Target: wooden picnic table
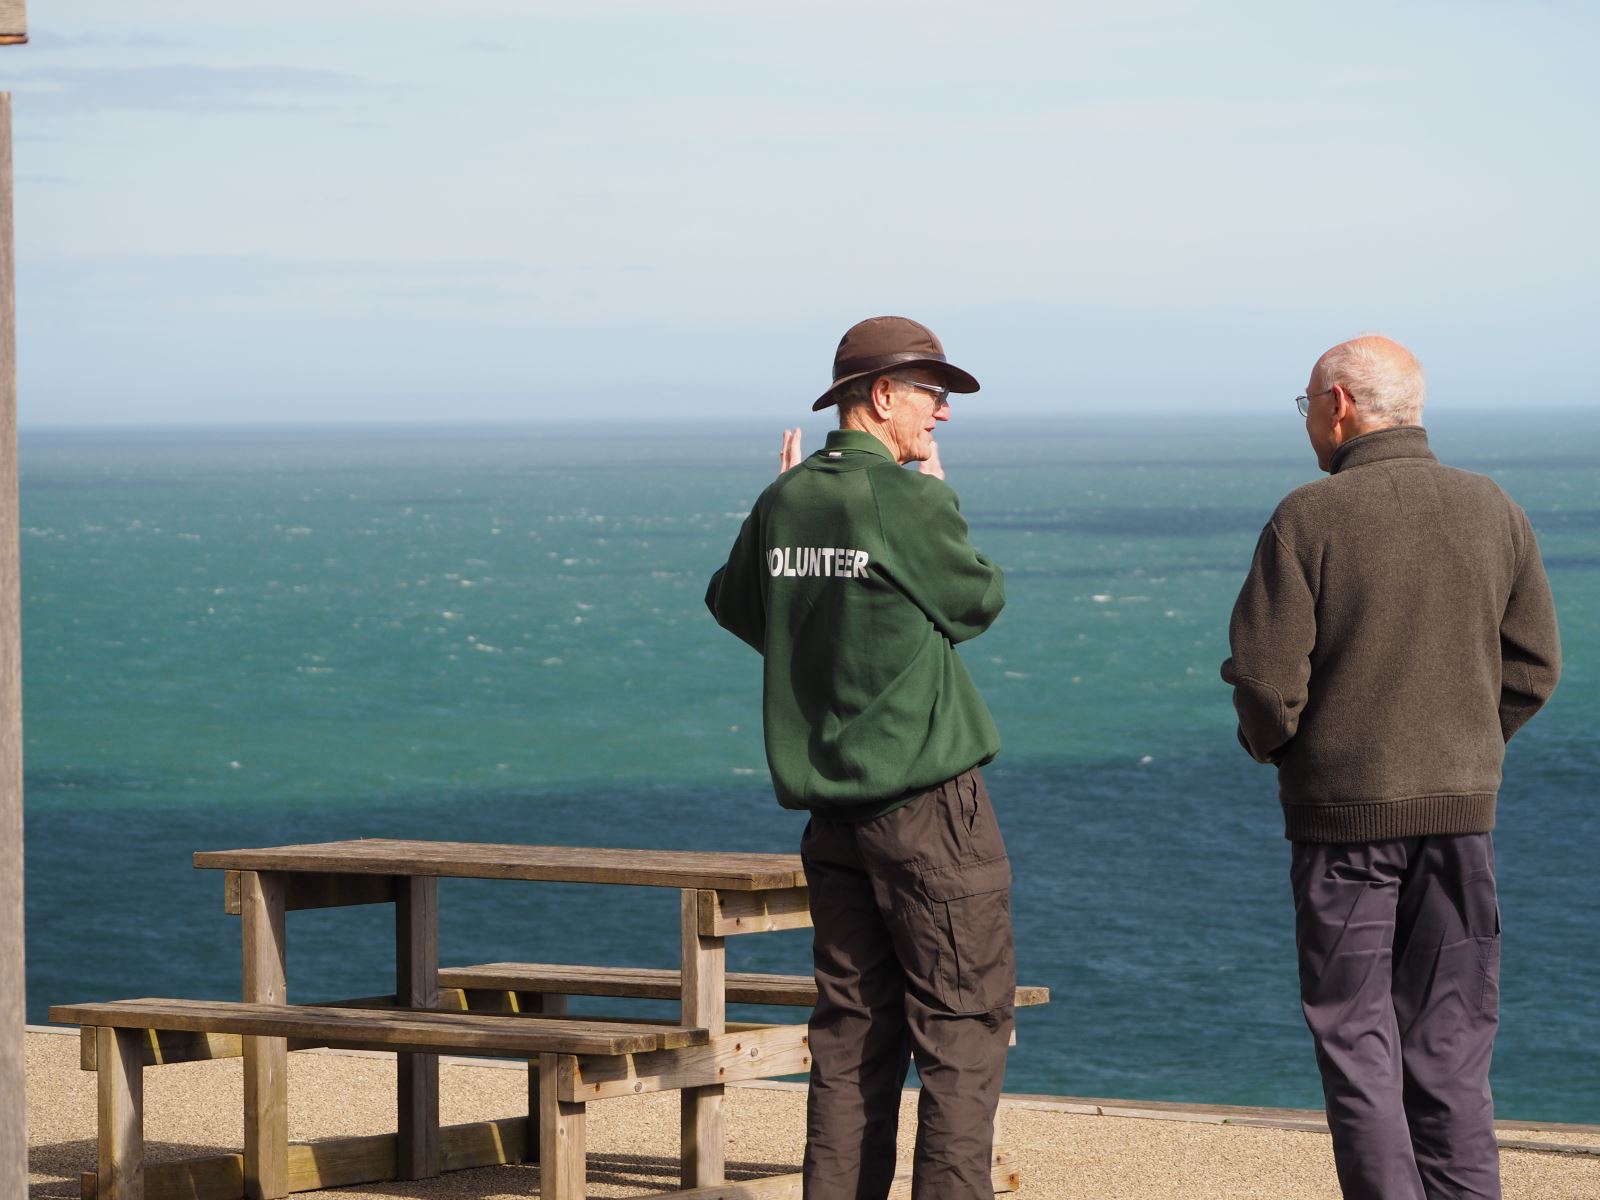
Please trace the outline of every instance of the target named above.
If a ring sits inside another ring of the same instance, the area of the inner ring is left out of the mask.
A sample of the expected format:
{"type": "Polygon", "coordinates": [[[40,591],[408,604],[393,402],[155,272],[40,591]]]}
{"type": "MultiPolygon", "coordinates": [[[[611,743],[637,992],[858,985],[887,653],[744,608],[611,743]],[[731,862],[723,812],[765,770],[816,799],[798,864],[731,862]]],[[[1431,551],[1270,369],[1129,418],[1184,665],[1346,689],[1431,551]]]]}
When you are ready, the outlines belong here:
{"type": "MultiPolygon", "coordinates": [[[[225,910],[242,917],[243,1001],[276,1006],[287,1002],[285,916],[288,911],[377,903],[395,905],[396,1007],[431,1010],[439,1004],[438,879],[444,877],[664,887],[680,889],[681,1026],[707,1030],[716,1054],[726,1032],[726,937],[810,925],[808,896],[799,855],[588,848],[377,839],[195,853],[194,866],[225,871],[225,910]]],[[[279,1197],[288,1194],[287,1044],[283,1038],[247,1036],[243,1039],[245,1126],[244,1168],[246,1196],[279,1197]]],[[[427,1178],[440,1172],[437,1054],[400,1054],[397,1172],[402,1179],[427,1178]]],[[[697,1082],[682,1088],[682,1171],[684,1188],[710,1188],[725,1182],[723,1084],[701,1082],[708,1073],[685,1068],[680,1077],[697,1082]]],[[[552,1195],[564,1190],[559,1180],[547,1180],[552,1195]]],[[[603,1082],[594,1084],[594,1097],[606,1095],[603,1082]]],[[[761,1074],[747,1065],[744,1078],[761,1074]]]]}

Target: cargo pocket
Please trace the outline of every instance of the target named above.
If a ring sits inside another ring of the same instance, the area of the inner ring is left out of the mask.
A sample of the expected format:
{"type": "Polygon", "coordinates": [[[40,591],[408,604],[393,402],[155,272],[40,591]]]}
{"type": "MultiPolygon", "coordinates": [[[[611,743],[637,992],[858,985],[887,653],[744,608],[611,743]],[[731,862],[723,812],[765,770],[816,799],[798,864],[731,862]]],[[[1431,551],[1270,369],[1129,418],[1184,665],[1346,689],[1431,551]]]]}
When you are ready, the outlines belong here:
{"type": "Polygon", "coordinates": [[[1499,1014],[1499,976],[1501,948],[1499,912],[1496,907],[1494,924],[1495,936],[1476,938],[1482,981],[1479,1004],[1480,1015],[1490,1020],[1497,1021],[1499,1014]]]}
{"type": "Polygon", "coordinates": [[[1499,1013],[1499,974],[1501,950],[1501,931],[1500,914],[1494,878],[1491,871],[1478,871],[1469,875],[1465,883],[1468,930],[1476,945],[1480,978],[1477,1014],[1492,1021],[1497,1020],[1499,1013]]]}
{"type": "Polygon", "coordinates": [[[1007,857],[964,863],[923,873],[921,881],[941,943],[939,962],[933,977],[938,997],[948,1012],[962,1014],[988,1012],[1014,1001],[1015,963],[1010,910],[1011,869],[1007,857]]]}

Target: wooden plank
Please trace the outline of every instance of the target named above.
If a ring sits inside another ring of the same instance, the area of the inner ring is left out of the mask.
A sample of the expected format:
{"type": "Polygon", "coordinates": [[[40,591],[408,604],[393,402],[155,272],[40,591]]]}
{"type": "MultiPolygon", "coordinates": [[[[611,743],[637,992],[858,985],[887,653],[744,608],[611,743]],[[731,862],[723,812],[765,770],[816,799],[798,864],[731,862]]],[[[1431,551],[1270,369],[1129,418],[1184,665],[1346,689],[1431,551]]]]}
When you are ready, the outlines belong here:
{"type": "MultiPolygon", "coordinates": [[[[651,1194],[638,1200],[801,1200],[803,1192],[803,1175],[796,1173],[725,1183],[712,1187],[651,1194]]],[[[992,1185],[996,1195],[1017,1191],[1020,1185],[1020,1175],[1013,1156],[1002,1150],[997,1150],[991,1170],[992,1185]]],[[[912,1200],[912,1174],[909,1164],[898,1167],[887,1195],[888,1200],[912,1200]]]]}
{"type": "Polygon", "coordinates": [[[300,1005],[268,1005],[239,1002],[149,998],[51,1007],[51,1019],[60,1023],[100,1025],[135,1029],[156,1028],[231,1033],[278,1038],[303,1038],[355,1048],[444,1052],[491,1057],[524,1057],[538,1053],[626,1054],[709,1043],[707,1030],[647,1022],[628,1022],[586,1018],[514,1016],[489,1014],[369,1010],[300,1005]]]}
{"type": "Polygon", "coordinates": [[[0,44],[20,44],[27,41],[26,8],[24,0],[0,0],[0,44]]]}
{"type": "MultiPolygon", "coordinates": [[[[292,1193],[395,1180],[396,1135],[390,1134],[322,1139],[288,1146],[289,1185],[292,1193]]],[[[145,1200],[238,1200],[243,1194],[243,1156],[235,1152],[148,1165],[145,1200]]],[[[518,1116],[444,1128],[440,1133],[442,1170],[451,1171],[523,1161],[526,1151],[526,1120],[518,1116]]],[[[97,1175],[91,1171],[82,1177],[83,1200],[97,1200],[97,1175]]]]}
{"type": "Polygon", "coordinates": [[[571,1070],[563,1055],[543,1054],[539,1061],[539,1194],[540,1200],[584,1200],[586,1193],[586,1107],[582,1104],[563,1101],[558,1094],[557,1083],[564,1069],[571,1070]]]}
{"type": "Polygon", "coordinates": [[[807,1027],[800,1025],[769,1025],[729,1032],[713,1038],[710,1045],[628,1056],[575,1057],[573,1073],[559,1081],[562,1098],[584,1101],[806,1073],[811,1065],[807,1027]]]}
{"type": "Polygon", "coordinates": [[[699,910],[700,932],[708,936],[723,937],[744,934],[811,927],[808,888],[802,887],[756,892],[721,892],[705,890],[700,893],[699,910]]]}
{"type": "Polygon", "coordinates": [[[145,1200],[144,1177],[143,1104],[142,1070],[136,1032],[101,1027],[96,1030],[98,1071],[97,1076],[97,1178],[105,1183],[104,1200],[145,1200]]]}
{"type": "MultiPolygon", "coordinates": [[[[686,889],[680,895],[681,986],[681,1021],[705,1028],[714,1039],[725,1032],[725,943],[722,938],[701,933],[699,916],[705,891],[686,889]]],[[[719,1185],[725,1180],[725,1135],[724,1086],[716,1084],[682,1090],[680,1107],[681,1157],[681,1181],[684,1188],[701,1188],[719,1185]]]]}
{"type": "MultiPolygon", "coordinates": [[[[288,1137],[287,1088],[287,1045],[281,1036],[252,1036],[243,1043],[244,1130],[244,1182],[246,1200],[273,1200],[288,1194],[286,1149],[288,1137]]],[[[240,876],[241,930],[243,949],[243,1001],[262,1006],[286,1006],[286,958],[284,888],[281,876],[251,871],[240,876]]],[[[188,1027],[197,1031],[252,1033],[250,1029],[188,1027]]]]}
{"type": "Polygon", "coordinates": [[[352,875],[412,875],[471,878],[491,878],[749,891],[803,887],[804,875],[798,855],[590,848],[371,839],[337,842],[195,853],[196,868],[253,871],[317,872],[352,875]]]}
{"type": "MultiPolygon", "coordinates": [[[[242,1039],[237,1035],[144,1029],[129,1031],[136,1034],[137,1051],[142,1066],[165,1065],[174,1063],[233,1058],[242,1056],[242,1039]]],[[[80,1070],[97,1071],[97,1040],[95,1027],[86,1025],[80,1029],[80,1070]]]]}
{"type": "MultiPolygon", "coordinates": [[[[540,1116],[542,1086],[541,1073],[541,1058],[530,1058],[528,1062],[528,1126],[526,1143],[529,1161],[537,1161],[542,1147],[540,1116]]],[[[566,1017],[568,1010],[567,997],[559,995],[538,995],[524,998],[513,992],[504,994],[523,1011],[549,1017],[566,1017]]],[[[564,1056],[560,1062],[576,1061],[564,1056]]]]}
{"type": "MultiPolygon", "coordinates": [[[[681,996],[681,972],[668,968],[635,968],[533,963],[494,963],[441,969],[438,975],[442,988],[482,990],[484,1010],[489,1011],[487,998],[490,992],[624,997],[673,1000],[681,996]]],[[[726,1002],[785,1006],[812,1007],[816,1002],[815,980],[812,976],[730,971],[726,975],[726,1002]]],[[[1020,1007],[1049,1003],[1048,987],[1018,986],[1015,1003],[1020,1007]]],[[[477,1009],[479,1004],[470,1002],[468,1007],[477,1009]]]]}
{"type": "MultiPolygon", "coordinates": [[[[241,1200],[244,1194],[243,1156],[239,1153],[225,1153],[183,1160],[148,1164],[145,1170],[145,1200],[241,1200]]],[[[85,1172],[80,1179],[81,1200],[102,1200],[96,1172],[85,1172]]]]}
{"type": "MultiPolygon", "coordinates": [[[[285,876],[285,911],[297,911],[395,902],[397,891],[395,877],[386,876],[299,873],[285,876]]],[[[224,912],[230,915],[238,915],[240,911],[239,888],[240,871],[230,870],[224,874],[224,912]]]]}
{"type": "MultiPolygon", "coordinates": [[[[430,1009],[438,1005],[438,880],[433,877],[409,877],[395,880],[396,1002],[400,1007],[430,1009]]],[[[439,1174],[439,1096],[438,1059],[436,1054],[402,1054],[397,1061],[397,1127],[399,1138],[399,1177],[408,1180],[430,1178],[439,1174]]]]}

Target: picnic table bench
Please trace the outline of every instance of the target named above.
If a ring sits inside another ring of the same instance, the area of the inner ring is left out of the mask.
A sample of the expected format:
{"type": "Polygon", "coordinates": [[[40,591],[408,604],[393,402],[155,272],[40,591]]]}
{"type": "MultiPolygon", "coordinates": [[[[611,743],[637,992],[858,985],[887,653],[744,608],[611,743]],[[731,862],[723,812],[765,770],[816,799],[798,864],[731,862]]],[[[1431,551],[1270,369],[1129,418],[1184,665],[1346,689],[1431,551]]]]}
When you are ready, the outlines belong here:
{"type": "MultiPolygon", "coordinates": [[[[83,1026],[82,1066],[100,1072],[98,1171],[84,1176],[85,1200],[234,1200],[274,1200],[294,1191],[387,1179],[423,1179],[445,1170],[538,1157],[542,1200],[574,1200],[585,1195],[584,1106],[594,1100],[666,1089],[682,1092],[682,1190],[660,1194],[684,1200],[780,1200],[801,1195],[798,1174],[736,1183],[725,1182],[723,1092],[727,1083],[804,1073],[810,1062],[806,1025],[728,1022],[726,1003],[810,1006],[816,990],[810,977],[725,971],[726,937],[809,926],[809,897],[797,855],[629,850],[364,839],[353,841],[196,853],[195,866],[224,871],[224,910],[241,918],[243,1001],[132,1000],[53,1007],[50,1019],[83,1026]],[[439,969],[437,883],[443,877],[654,886],[680,890],[680,970],[509,963],[439,969]],[[395,994],[307,1006],[287,1004],[285,915],[291,911],[378,903],[395,906],[395,994]],[[143,1167],[141,1109],[143,1066],[224,1056],[244,1058],[245,1134],[243,1152],[143,1167]],[[317,1046],[397,1051],[397,1133],[290,1146],[287,1134],[287,1052],[317,1046]],[[529,1063],[529,1115],[440,1130],[438,1119],[438,1054],[522,1058],[529,1063]],[[576,1018],[565,1013],[568,995],[679,1000],[677,1022],[576,1018]]],[[[1018,1186],[1008,1154],[999,1151],[992,1166],[996,1192],[1018,1186]]],[[[1046,988],[1018,988],[1017,1005],[1047,1002],[1046,988]]],[[[909,1197],[909,1177],[890,1194],[909,1197]]]]}
{"type": "MultiPolygon", "coordinates": [[[[148,998],[51,1007],[50,1020],[81,1025],[86,1043],[92,1037],[100,1129],[94,1190],[98,1200],[155,1200],[150,1191],[192,1196],[203,1190],[192,1171],[165,1171],[160,1189],[145,1188],[142,1073],[150,1031],[297,1039],[303,1043],[344,1048],[538,1059],[543,1082],[538,1123],[541,1190],[551,1196],[582,1195],[586,1147],[584,1101],[560,1091],[562,1058],[581,1055],[609,1058],[708,1044],[706,1030],[669,1025],[515,1016],[148,998]]],[[[316,1170],[315,1158],[290,1182],[305,1190],[343,1182],[316,1170]]]]}

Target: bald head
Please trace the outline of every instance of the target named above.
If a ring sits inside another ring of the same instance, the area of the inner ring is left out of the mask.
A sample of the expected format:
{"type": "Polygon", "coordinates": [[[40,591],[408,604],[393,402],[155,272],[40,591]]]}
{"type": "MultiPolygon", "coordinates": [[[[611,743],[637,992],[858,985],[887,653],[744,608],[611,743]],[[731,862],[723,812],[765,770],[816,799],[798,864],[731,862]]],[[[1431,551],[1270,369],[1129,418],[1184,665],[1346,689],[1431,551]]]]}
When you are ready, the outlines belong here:
{"type": "Polygon", "coordinates": [[[1426,391],[1425,377],[1420,363],[1408,349],[1387,337],[1375,334],[1362,336],[1337,345],[1322,355],[1313,370],[1311,391],[1318,392],[1340,385],[1355,405],[1362,425],[1372,429],[1404,425],[1421,425],[1426,391]]]}

